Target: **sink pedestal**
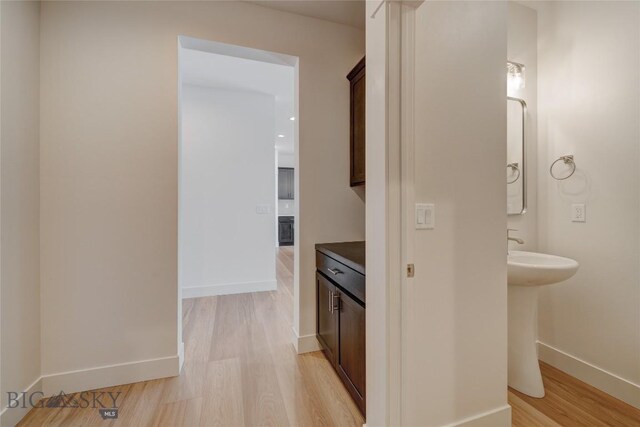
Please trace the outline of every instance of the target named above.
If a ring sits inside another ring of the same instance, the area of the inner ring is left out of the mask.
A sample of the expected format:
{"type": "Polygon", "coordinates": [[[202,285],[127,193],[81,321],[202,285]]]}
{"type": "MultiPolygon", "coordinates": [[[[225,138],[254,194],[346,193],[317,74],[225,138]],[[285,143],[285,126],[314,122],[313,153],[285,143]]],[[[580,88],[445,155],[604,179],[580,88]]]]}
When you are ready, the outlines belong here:
{"type": "Polygon", "coordinates": [[[540,286],[558,283],[568,279],[575,275],[579,267],[578,262],[572,259],[547,254],[519,251],[509,251],[507,259],[508,307],[508,384],[513,388],[527,395],[539,398],[545,395],[537,354],[536,343],[538,290],[540,286]]]}
{"type": "Polygon", "coordinates": [[[539,398],[544,397],[545,393],[540,369],[537,356],[536,339],[536,320],[538,297],[538,286],[526,286],[508,285],[508,385],[516,390],[530,396],[539,398]]]}

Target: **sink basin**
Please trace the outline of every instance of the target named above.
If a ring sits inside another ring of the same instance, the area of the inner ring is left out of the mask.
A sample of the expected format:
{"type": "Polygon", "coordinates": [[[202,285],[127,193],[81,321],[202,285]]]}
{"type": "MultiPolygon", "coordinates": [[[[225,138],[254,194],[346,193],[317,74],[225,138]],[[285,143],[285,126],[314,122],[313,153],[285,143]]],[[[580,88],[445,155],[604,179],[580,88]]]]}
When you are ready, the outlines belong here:
{"type": "Polygon", "coordinates": [[[538,253],[519,251],[510,251],[507,260],[508,282],[508,382],[509,386],[527,395],[539,398],[543,397],[545,393],[537,356],[536,346],[537,332],[536,328],[537,302],[539,286],[565,281],[571,277],[577,272],[579,265],[577,261],[568,258],[538,253]]]}
{"type": "Polygon", "coordinates": [[[579,266],[578,262],[572,259],[551,255],[539,253],[519,251],[510,251],[508,255],[508,284],[520,286],[536,286],[547,285],[563,281],[572,277],[577,271],[579,266]]]}

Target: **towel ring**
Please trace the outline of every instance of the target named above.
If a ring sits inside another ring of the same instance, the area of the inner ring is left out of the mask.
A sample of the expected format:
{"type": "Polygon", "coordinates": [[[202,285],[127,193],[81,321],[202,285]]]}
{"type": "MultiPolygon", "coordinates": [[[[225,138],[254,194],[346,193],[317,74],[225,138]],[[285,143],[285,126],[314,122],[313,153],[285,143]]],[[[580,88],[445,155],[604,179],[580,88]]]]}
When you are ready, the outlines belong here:
{"type": "Polygon", "coordinates": [[[512,169],[512,173],[517,172],[517,174],[515,178],[511,180],[507,180],[507,184],[512,184],[516,182],[519,178],[521,173],[520,172],[519,165],[516,161],[515,163],[511,163],[507,165],[507,167],[512,169]]]}
{"type": "Polygon", "coordinates": [[[576,165],[574,161],[574,155],[566,155],[560,157],[554,161],[551,165],[549,170],[550,174],[554,179],[559,180],[565,180],[571,177],[575,173],[576,169],[576,165]],[[554,166],[560,161],[563,161],[565,165],[572,165],[572,169],[570,174],[565,177],[560,178],[555,175],[553,171],[554,166]]]}

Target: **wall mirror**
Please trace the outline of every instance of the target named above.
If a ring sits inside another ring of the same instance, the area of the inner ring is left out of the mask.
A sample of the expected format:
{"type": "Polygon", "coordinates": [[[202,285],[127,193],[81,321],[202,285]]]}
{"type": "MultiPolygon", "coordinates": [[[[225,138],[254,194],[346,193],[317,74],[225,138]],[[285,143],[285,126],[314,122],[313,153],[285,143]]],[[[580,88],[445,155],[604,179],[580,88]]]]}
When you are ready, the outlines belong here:
{"type": "Polygon", "coordinates": [[[508,97],[507,102],[507,163],[506,168],[507,202],[507,215],[521,215],[525,213],[527,208],[526,195],[525,141],[526,117],[526,104],[524,100],[518,98],[508,97]]]}

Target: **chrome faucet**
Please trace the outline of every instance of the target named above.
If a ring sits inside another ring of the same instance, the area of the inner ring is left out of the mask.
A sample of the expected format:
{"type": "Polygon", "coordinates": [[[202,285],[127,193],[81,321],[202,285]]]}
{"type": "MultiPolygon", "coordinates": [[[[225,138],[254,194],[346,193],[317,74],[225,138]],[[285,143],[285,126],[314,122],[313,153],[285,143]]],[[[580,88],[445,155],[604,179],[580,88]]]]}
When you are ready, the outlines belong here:
{"type": "Polygon", "coordinates": [[[511,237],[509,234],[509,232],[514,231],[519,231],[515,229],[507,229],[507,241],[513,241],[519,244],[523,244],[525,243],[523,239],[515,237],[511,237]]]}

